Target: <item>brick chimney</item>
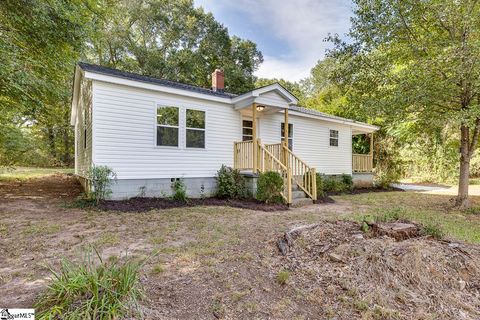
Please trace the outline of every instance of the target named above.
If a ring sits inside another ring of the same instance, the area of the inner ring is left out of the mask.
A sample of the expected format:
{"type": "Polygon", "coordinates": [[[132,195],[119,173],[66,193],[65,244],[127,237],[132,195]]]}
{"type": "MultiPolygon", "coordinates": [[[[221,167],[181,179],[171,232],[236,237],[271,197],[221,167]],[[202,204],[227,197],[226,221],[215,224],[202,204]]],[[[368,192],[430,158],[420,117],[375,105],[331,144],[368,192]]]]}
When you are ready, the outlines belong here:
{"type": "Polygon", "coordinates": [[[218,69],[216,69],[212,74],[212,90],[218,92],[223,92],[224,90],[224,73],[222,70],[218,69]]]}

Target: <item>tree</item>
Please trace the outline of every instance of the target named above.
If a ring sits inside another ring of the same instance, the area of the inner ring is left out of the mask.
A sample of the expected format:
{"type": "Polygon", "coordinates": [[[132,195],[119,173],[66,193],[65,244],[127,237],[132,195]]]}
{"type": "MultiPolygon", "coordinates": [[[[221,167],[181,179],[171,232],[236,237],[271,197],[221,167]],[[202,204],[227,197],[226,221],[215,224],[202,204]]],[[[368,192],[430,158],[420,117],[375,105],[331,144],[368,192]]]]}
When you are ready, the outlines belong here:
{"type": "Polygon", "coordinates": [[[71,81],[73,67],[85,45],[85,40],[88,36],[91,13],[88,9],[90,2],[77,0],[71,1],[6,0],[0,2],[0,127],[0,140],[9,142],[0,145],[0,153],[9,154],[8,161],[4,158],[2,161],[6,164],[13,164],[24,159],[25,150],[20,145],[37,148],[45,144],[25,143],[33,138],[29,129],[38,128],[39,137],[48,142],[50,153],[54,159],[59,153],[68,164],[73,147],[68,119],[65,115],[69,111],[71,81]],[[25,141],[21,144],[12,144],[11,141],[25,141]]]}
{"type": "Polygon", "coordinates": [[[470,160],[477,145],[480,129],[480,66],[478,60],[480,56],[480,2],[472,0],[447,1],[429,0],[424,1],[416,0],[401,1],[397,0],[355,0],[355,9],[349,36],[349,43],[342,42],[338,37],[334,37],[335,48],[330,55],[340,61],[334,76],[348,91],[349,100],[358,108],[369,114],[382,116],[391,121],[412,123],[417,127],[427,131],[431,128],[455,126],[459,132],[460,139],[459,176],[459,185],[456,203],[463,208],[468,206],[468,189],[470,160]]]}
{"type": "Polygon", "coordinates": [[[225,72],[225,89],[230,92],[241,93],[252,89],[255,79],[253,75],[263,61],[262,55],[253,42],[235,37],[230,37],[226,28],[214,19],[212,13],[205,13],[202,8],[195,8],[192,0],[134,0],[130,1],[120,1],[117,6],[107,11],[97,23],[96,29],[100,32],[92,39],[92,51],[86,56],[93,62],[151,76],[207,87],[211,85],[210,74],[217,68],[223,68],[225,72]]]}

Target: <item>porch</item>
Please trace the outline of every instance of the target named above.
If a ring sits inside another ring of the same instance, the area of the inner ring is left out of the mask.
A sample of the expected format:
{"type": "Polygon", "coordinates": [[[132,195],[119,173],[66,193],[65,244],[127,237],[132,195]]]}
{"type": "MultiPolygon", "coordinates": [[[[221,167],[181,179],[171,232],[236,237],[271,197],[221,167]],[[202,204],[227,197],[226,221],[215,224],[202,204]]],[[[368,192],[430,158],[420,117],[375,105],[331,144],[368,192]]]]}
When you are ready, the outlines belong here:
{"type": "MultiPolygon", "coordinates": [[[[258,173],[271,171],[278,172],[282,178],[285,186],[282,196],[289,205],[301,195],[311,201],[317,201],[316,174],[319,167],[325,174],[336,174],[335,172],[351,173],[356,172],[373,172],[373,148],[369,154],[352,154],[351,138],[353,134],[371,134],[375,129],[368,125],[320,113],[305,113],[306,109],[296,107],[296,98],[278,84],[262,88],[256,89],[250,93],[233,99],[236,108],[241,114],[242,130],[241,141],[234,142],[233,164],[234,168],[254,176],[258,173]]],[[[372,144],[374,139],[370,138],[372,144]]]]}

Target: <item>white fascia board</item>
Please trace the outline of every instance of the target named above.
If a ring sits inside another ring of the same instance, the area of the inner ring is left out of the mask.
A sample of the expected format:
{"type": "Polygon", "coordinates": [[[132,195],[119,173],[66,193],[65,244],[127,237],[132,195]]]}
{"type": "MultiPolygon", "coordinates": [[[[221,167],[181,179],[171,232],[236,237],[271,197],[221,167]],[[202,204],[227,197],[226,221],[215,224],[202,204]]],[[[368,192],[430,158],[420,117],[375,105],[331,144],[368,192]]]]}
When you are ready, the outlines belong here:
{"type": "Polygon", "coordinates": [[[264,93],[272,91],[276,91],[286,99],[287,99],[289,104],[296,104],[299,102],[298,101],[295,96],[294,96],[279,84],[278,83],[274,83],[274,84],[264,87],[256,89],[255,89],[251,92],[253,92],[258,95],[260,95],[264,93]]]}
{"type": "Polygon", "coordinates": [[[177,89],[164,86],[157,84],[148,83],[140,81],[137,81],[110,76],[87,71],[85,74],[85,78],[91,79],[93,80],[111,83],[133,87],[143,89],[173,94],[195,98],[211,101],[220,102],[230,104],[232,103],[232,99],[230,98],[219,97],[206,94],[199,93],[181,89],[177,89]]]}
{"type": "Polygon", "coordinates": [[[78,102],[80,91],[80,85],[83,71],[79,68],[81,67],[76,66],[75,71],[73,89],[73,93],[71,105],[71,110],[70,125],[74,126],[76,122],[76,121],[78,102]]]}
{"type": "Polygon", "coordinates": [[[348,125],[354,128],[359,128],[361,132],[362,131],[366,133],[370,133],[379,130],[379,127],[367,124],[366,123],[356,122],[353,120],[347,120],[337,119],[316,115],[308,114],[296,111],[290,110],[289,109],[289,114],[292,115],[309,118],[321,120],[328,122],[338,123],[348,125]]]}
{"type": "Polygon", "coordinates": [[[274,91],[278,93],[286,99],[286,104],[288,105],[292,104],[293,105],[297,104],[297,99],[285,89],[281,86],[276,83],[271,85],[257,89],[251,91],[231,99],[233,104],[240,105],[240,101],[254,97],[256,98],[259,97],[263,94],[269,92],[274,91]]]}

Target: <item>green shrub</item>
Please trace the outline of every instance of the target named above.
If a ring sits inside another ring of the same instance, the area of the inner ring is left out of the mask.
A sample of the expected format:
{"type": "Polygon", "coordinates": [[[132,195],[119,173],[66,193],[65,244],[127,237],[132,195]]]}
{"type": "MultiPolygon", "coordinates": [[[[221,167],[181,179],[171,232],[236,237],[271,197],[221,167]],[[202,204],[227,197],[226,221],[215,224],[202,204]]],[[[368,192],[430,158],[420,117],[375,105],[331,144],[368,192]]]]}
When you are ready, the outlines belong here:
{"type": "Polygon", "coordinates": [[[184,202],[188,201],[187,200],[187,195],[186,193],[187,189],[183,179],[174,179],[174,180],[171,185],[171,187],[173,191],[172,200],[184,202]]]}
{"type": "Polygon", "coordinates": [[[89,198],[94,200],[97,205],[99,201],[103,200],[112,193],[110,187],[112,183],[116,181],[117,177],[116,173],[108,166],[95,166],[94,164],[87,174],[87,179],[89,180],[90,186],[87,194],[89,198]]]}
{"type": "Polygon", "coordinates": [[[353,189],[353,179],[352,175],[342,174],[341,179],[341,181],[343,185],[344,191],[352,191],[353,189]]]}
{"type": "Polygon", "coordinates": [[[316,176],[317,197],[317,198],[321,198],[325,196],[324,185],[324,179],[321,174],[317,173],[316,176]]]}
{"type": "Polygon", "coordinates": [[[284,184],[282,176],[278,172],[271,171],[259,174],[257,185],[257,200],[262,201],[266,203],[284,203],[284,199],[282,196],[282,192],[284,189],[284,184]]]}
{"type": "Polygon", "coordinates": [[[229,199],[238,199],[247,198],[248,194],[245,183],[245,178],[241,175],[239,170],[236,170],[224,165],[220,169],[217,173],[217,190],[216,195],[218,198],[229,199]]]}
{"type": "Polygon", "coordinates": [[[52,279],[47,289],[40,298],[35,307],[38,319],[109,319],[130,318],[132,307],[136,306],[138,299],[142,297],[142,292],[139,286],[138,270],[141,264],[130,260],[123,263],[116,261],[104,262],[96,250],[94,255],[91,250],[86,253],[83,262],[77,263],[64,259],[58,272],[50,268],[52,279]]]}
{"type": "Polygon", "coordinates": [[[323,188],[323,192],[330,193],[338,193],[351,192],[353,189],[353,183],[352,176],[344,174],[342,174],[340,178],[333,176],[325,176],[322,178],[323,188]]]}

